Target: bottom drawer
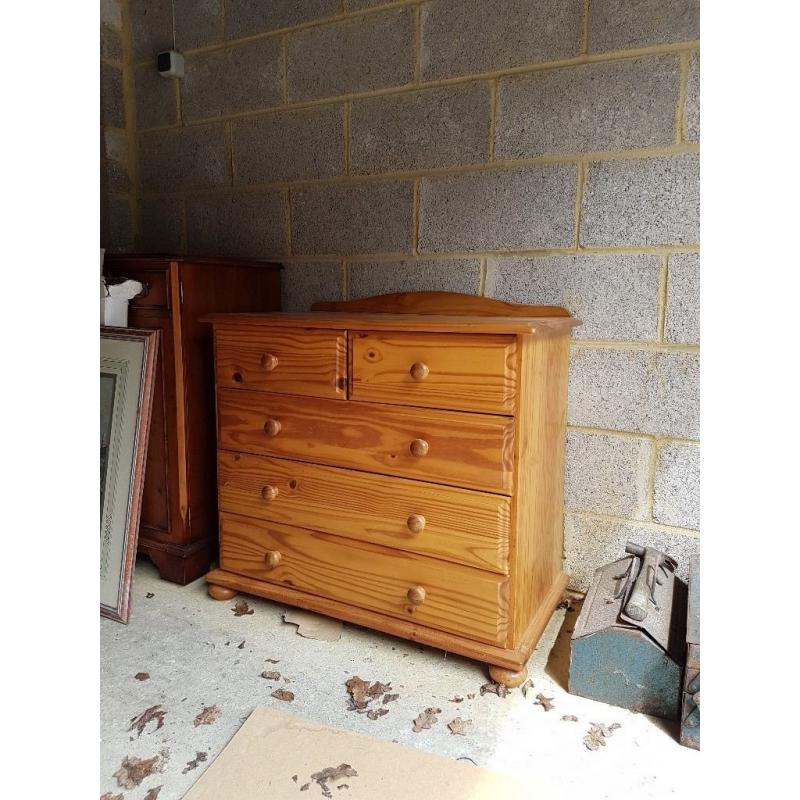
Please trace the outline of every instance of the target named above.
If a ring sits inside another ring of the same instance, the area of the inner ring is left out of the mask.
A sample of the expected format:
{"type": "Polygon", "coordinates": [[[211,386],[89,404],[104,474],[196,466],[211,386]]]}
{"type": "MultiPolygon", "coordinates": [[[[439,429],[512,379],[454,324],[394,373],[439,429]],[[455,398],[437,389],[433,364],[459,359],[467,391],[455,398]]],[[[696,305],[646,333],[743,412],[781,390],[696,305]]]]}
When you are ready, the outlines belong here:
{"type": "Polygon", "coordinates": [[[222,513],[220,520],[220,561],[223,569],[401,618],[484,642],[505,645],[507,630],[507,579],[499,575],[410,553],[275,523],[257,521],[222,513]]]}

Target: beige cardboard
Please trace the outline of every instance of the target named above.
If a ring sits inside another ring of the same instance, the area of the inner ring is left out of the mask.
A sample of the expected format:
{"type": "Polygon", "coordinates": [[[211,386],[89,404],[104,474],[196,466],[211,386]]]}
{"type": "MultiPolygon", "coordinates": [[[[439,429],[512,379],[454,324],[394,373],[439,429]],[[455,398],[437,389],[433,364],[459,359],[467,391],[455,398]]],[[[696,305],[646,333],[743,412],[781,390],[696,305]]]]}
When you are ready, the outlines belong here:
{"type": "Polygon", "coordinates": [[[521,800],[561,797],[553,788],[542,783],[524,786],[515,778],[389,742],[319,724],[284,712],[257,707],[231,741],[183,799],[189,800],[315,800],[325,796],[319,784],[309,777],[327,768],[347,764],[357,771],[358,776],[341,778],[326,784],[333,800],[521,800]],[[310,781],[310,786],[303,792],[300,788],[310,781]]]}
{"type": "Polygon", "coordinates": [[[325,616],[299,609],[293,609],[283,614],[284,622],[298,625],[297,632],[301,637],[324,641],[339,641],[341,637],[342,621],[325,616]]]}

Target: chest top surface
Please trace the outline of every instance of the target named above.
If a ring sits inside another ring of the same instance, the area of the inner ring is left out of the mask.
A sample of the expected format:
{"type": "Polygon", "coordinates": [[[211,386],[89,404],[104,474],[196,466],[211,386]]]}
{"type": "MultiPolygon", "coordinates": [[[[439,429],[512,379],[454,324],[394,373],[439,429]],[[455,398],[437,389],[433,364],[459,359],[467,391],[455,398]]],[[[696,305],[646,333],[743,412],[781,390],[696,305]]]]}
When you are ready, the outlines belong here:
{"type": "Polygon", "coordinates": [[[561,307],[521,305],[478,296],[444,292],[417,292],[390,294],[355,300],[316,303],[309,313],[274,312],[251,314],[210,314],[205,320],[216,325],[239,325],[273,327],[366,330],[396,330],[450,333],[565,335],[581,323],[561,307]]]}

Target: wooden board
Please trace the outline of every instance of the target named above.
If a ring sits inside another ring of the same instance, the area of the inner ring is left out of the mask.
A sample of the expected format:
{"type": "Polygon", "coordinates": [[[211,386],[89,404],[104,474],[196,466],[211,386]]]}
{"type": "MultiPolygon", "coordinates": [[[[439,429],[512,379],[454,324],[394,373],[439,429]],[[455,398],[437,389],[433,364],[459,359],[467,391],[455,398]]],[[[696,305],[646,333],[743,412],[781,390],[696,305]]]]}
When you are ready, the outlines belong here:
{"type": "Polygon", "coordinates": [[[513,413],[517,378],[516,337],[474,335],[433,335],[422,333],[358,333],[351,334],[352,385],[351,397],[356,400],[491,413],[513,413]]]}
{"type": "Polygon", "coordinates": [[[519,636],[540,607],[553,584],[562,575],[563,553],[563,500],[567,394],[569,363],[569,336],[542,339],[535,337],[522,337],[520,349],[523,379],[519,400],[517,479],[515,502],[516,533],[513,550],[513,625],[515,636],[519,636]],[[525,409],[535,409],[536,413],[526,413],[525,409]]]}
{"type": "Polygon", "coordinates": [[[228,450],[278,456],[488,491],[510,494],[513,474],[513,419],[501,416],[403,408],[349,401],[345,417],[339,401],[222,389],[218,393],[219,447],[228,450]],[[424,446],[424,455],[412,455],[412,442],[419,454],[424,446]]]}
{"type": "Polygon", "coordinates": [[[373,314],[347,313],[329,314],[310,313],[223,314],[210,314],[203,319],[216,325],[255,328],[278,328],[370,330],[413,330],[425,332],[473,334],[477,328],[487,334],[514,334],[561,335],[580,325],[580,321],[570,317],[551,316],[531,317],[498,317],[475,314],[456,315],[444,314],[377,313],[373,314]]]}
{"type": "Polygon", "coordinates": [[[517,778],[406,746],[318,723],[287,712],[257,707],[221,753],[186,794],[184,800],[267,800],[315,800],[323,796],[321,788],[310,776],[326,768],[347,764],[358,774],[337,780],[328,789],[331,796],[340,800],[505,800],[549,800],[566,796],[533,771],[523,785],[517,778]],[[310,789],[300,791],[307,782],[310,789]],[[336,789],[346,783],[348,788],[336,789]]]}
{"type": "Polygon", "coordinates": [[[504,573],[507,568],[507,550],[510,520],[510,500],[503,496],[281,459],[220,451],[218,473],[221,510],[340,535],[366,542],[372,542],[504,573]],[[411,515],[423,515],[425,523],[422,531],[414,533],[408,527],[411,515]],[[277,488],[277,496],[265,500],[265,487],[277,488]]]}
{"type": "Polygon", "coordinates": [[[223,326],[215,329],[216,367],[217,386],[268,391],[342,399],[346,399],[346,339],[343,331],[301,331],[277,328],[257,331],[223,326]]]}
{"type": "Polygon", "coordinates": [[[501,576],[394,549],[350,541],[338,537],[270,522],[261,522],[225,513],[221,516],[220,560],[223,569],[380,612],[467,636],[476,640],[497,644],[505,642],[507,627],[506,579],[501,576]],[[424,588],[424,600],[418,605],[410,604],[407,593],[415,587],[424,588]],[[267,553],[280,553],[279,562],[271,569],[266,559],[267,553]]]}

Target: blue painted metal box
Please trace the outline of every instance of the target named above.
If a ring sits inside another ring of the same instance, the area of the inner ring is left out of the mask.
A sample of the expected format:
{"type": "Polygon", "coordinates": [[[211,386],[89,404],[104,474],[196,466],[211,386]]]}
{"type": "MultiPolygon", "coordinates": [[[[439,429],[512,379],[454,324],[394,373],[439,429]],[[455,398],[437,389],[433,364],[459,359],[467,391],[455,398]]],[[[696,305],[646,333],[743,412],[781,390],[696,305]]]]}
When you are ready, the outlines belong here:
{"type": "Polygon", "coordinates": [[[686,585],[674,575],[675,561],[658,551],[629,544],[628,549],[632,554],[597,570],[572,635],[569,689],[571,693],[647,714],[670,719],[679,719],[682,695],[682,680],[686,648],[686,585]]]}

